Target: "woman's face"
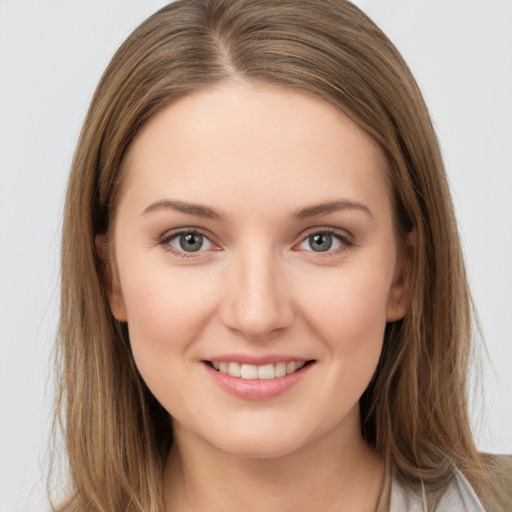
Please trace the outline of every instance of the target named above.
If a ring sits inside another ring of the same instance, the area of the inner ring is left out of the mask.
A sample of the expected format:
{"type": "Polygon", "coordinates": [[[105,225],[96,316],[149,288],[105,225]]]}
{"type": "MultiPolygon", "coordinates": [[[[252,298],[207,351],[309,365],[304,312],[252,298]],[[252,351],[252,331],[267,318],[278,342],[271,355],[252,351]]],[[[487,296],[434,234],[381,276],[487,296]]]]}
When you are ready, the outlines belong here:
{"type": "Polygon", "coordinates": [[[331,434],[350,436],[359,431],[358,400],[370,381],[379,361],[386,322],[402,318],[407,302],[405,265],[397,255],[392,206],[383,158],[378,148],[362,130],[331,106],[308,95],[271,86],[237,82],[225,84],[186,96],[155,115],[138,134],[125,161],[126,174],[113,233],[111,307],[116,319],[127,322],[135,362],[148,387],[172,416],[177,442],[185,435],[231,454],[247,457],[273,457],[292,452],[331,434]]]}

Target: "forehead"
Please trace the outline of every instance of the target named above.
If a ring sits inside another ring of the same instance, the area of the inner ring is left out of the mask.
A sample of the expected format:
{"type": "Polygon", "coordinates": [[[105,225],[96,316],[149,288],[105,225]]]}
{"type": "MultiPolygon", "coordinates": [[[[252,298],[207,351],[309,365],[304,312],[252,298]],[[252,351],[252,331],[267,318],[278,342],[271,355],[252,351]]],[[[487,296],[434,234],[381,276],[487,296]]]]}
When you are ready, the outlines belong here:
{"type": "Polygon", "coordinates": [[[130,148],[124,163],[125,174],[121,202],[125,196],[142,204],[167,196],[179,199],[206,202],[222,202],[250,208],[265,199],[265,207],[278,209],[292,203],[308,203],[343,196],[347,199],[370,202],[380,201],[389,202],[386,165],[381,151],[371,138],[342,112],[312,95],[266,84],[229,83],[192,93],[161,110],[140,130],[130,148]]]}

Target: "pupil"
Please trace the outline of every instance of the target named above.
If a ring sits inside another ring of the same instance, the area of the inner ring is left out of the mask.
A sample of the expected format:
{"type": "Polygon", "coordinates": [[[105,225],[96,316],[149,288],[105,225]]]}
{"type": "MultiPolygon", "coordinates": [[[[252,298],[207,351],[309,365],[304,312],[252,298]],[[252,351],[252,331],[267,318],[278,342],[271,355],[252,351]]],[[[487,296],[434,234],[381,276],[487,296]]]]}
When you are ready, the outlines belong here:
{"type": "Polygon", "coordinates": [[[322,233],[320,234],[316,234],[309,237],[311,247],[312,247],[313,251],[322,252],[326,251],[330,249],[332,245],[332,236],[328,233],[322,233]]]}
{"type": "Polygon", "coordinates": [[[185,234],[180,236],[180,247],[185,251],[191,252],[195,252],[202,248],[203,242],[203,238],[201,234],[188,233],[190,234],[185,234]]]}

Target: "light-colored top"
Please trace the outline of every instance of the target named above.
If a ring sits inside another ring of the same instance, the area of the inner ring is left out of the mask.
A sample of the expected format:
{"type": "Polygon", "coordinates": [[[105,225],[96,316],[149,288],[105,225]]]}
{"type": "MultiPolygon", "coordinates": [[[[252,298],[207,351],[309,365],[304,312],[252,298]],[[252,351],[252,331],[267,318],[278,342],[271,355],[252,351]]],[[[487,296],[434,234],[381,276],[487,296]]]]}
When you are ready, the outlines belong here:
{"type": "Polygon", "coordinates": [[[455,470],[454,475],[448,486],[439,498],[430,494],[420,484],[416,489],[412,489],[402,484],[394,474],[391,488],[390,507],[390,512],[486,512],[472,487],[464,476],[459,470],[455,470]]]}

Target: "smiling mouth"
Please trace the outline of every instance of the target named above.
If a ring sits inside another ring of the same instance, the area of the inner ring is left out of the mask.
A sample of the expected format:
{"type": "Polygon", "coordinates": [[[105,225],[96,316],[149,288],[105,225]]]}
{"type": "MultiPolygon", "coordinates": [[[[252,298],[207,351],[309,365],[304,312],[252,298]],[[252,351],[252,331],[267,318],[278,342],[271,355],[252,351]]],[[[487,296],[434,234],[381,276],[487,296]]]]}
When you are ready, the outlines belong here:
{"type": "Polygon", "coordinates": [[[256,379],[261,380],[269,380],[283,377],[294,373],[306,366],[313,363],[314,359],[309,361],[302,361],[280,362],[273,364],[258,365],[242,364],[235,362],[211,361],[204,361],[207,365],[221,373],[237,378],[252,380],[256,379]]]}

